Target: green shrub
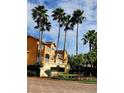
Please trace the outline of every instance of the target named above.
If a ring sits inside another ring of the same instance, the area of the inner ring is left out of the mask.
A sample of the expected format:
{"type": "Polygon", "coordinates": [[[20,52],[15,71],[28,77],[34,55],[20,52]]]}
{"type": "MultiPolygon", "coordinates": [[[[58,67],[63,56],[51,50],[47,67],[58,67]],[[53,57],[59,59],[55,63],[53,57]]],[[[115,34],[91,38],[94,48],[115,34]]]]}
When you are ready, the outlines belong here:
{"type": "Polygon", "coordinates": [[[57,77],[53,77],[53,79],[64,80],[76,80],[77,74],[68,74],[60,73],[57,77]]]}
{"type": "Polygon", "coordinates": [[[28,65],[27,68],[27,75],[30,76],[38,76],[39,78],[40,72],[40,65],[36,64],[32,65],[28,65]]]}
{"type": "Polygon", "coordinates": [[[44,72],[50,77],[51,75],[51,70],[49,69],[44,72]]]}
{"type": "Polygon", "coordinates": [[[28,76],[37,76],[37,72],[35,71],[28,70],[27,73],[28,76]]]}

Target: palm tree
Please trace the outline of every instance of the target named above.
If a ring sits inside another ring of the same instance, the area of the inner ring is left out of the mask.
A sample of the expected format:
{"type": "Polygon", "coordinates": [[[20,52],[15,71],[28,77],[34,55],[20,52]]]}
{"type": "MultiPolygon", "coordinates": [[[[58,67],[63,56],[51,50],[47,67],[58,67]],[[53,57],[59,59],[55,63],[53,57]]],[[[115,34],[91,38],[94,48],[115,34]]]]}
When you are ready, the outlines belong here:
{"type": "Polygon", "coordinates": [[[97,50],[97,32],[94,32],[93,37],[93,44],[92,48],[96,50],[97,50]]]}
{"type": "Polygon", "coordinates": [[[87,64],[90,64],[90,68],[91,68],[90,75],[93,75],[91,73],[94,73],[96,75],[96,71],[93,70],[96,69],[96,66],[97,66],[97,32],[95,32],[95,30],[90,30],[86,34],[84,34],[84,37],[81,40],[83,40],[84,45],[88,43],[89,44],[89,52],[87,54],[85,54],[85,60],[87,64]],[[91,72],[91,71],[93,71],[91,72]]]}
{"type": "Polygon", "coordinates": [[[36,21],[36,26],[33,28],[38,29],[39,29],[39,43],[38,56],[38,60],[39,58],[38,63],[41,63],[42,59],[41,61],[42,56],[41,58],[41,54],[42,50],[41,52],[42,46],[42,44],[43,32],[47,30],[48,31],[50,31],[51,25],[51,24],[48,20],[47,10],[46,10],[44,6],[39,5],[39,6],[33,8],[35,9],[32,9],[32,16],[35,23],[36,21]]]}
{"type": "MultiPolygon", "coordinates": [[[[79,68],[79,72],[81,72],[80,69],[81,71],[81,67],[83,70],[85,62],[84,57],[84,55],[82,54],[78,54],[80,55],[76,55],[78,56],[78,59],[79,63],[78,61],[79,66],[78,70],[79,68]]],[[[80,74],[81,73],[79,73],[79,74],[80,74]]]]}
{"type": "MultiPolygon", "coordinates": [[[[91,67],[89,68],[91,68],[91,72],[90,73],[94,73],[95,74],[97,73],[93,70],[96,69],[97,63],[97,51],[95,50],[91,50],[93,51],[88,52],[88,54],[87,54],[89,59],[89,63],[91,67]]],[[[91,74],[91,75],[92,75],[93,74],[91,74]]]]}
{"type": "Polygon", "coordinates": [[[78,35],[79,23],[80,25],[85,18],[83,14],[84,14],[84,11],[82,11],[79,9],[78,9],[73,12],[73,16],[71,20],[72,21],[72,25],[77,25],[76,39],[76,55],[78,55],[78,35]]]}
{"type": "Polygon", "coordinates": [[[89,51],[90,51],[97,48],[97,32],[94,31],[96,30],[90,30],[85,34],[84,34],[83,38],[80,40],[83,40],[84,44],[83,42],[84,45],[88,43],[89,43],[89,51]]]}
{"type": "Polygon", "coordinates": [[[71,16],[69,15],[67,15],[63,17],[63,22],[65,34],[64,39],[64,45],[63,50],[65,51],[66,46],[66,42],[67,32],[69,30],[73,30],[73,26],[71,26],[71,16]]]}
{"type": "Polygon", "coordinates": [[[62,23],[63,19],[64,15],[65,17],[65,13],[63,9],[62,8],[58,8],[56,9],[52,12],[53,14],[52,13],[53,20],[57,20],[58,24],[59,24],[58,35],[57,46],[56,50],[58,50],[59,43],[60,35],[60,29],[63,25],[63,21],[62,23]]]}

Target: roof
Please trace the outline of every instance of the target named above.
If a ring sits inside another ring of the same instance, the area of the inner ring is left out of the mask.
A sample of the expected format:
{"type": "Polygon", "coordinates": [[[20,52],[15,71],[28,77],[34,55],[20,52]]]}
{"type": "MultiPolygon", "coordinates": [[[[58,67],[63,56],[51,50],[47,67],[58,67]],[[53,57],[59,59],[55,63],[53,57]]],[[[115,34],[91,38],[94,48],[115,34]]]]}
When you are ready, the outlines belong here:
{"type": "Polygon", "coordinates": [[[50,43],[50,45],[53,44],[56,48],[56,44],[53,42],[46,42],[44,43],[49,45],[50,43]]]}
{"type": "Polygon", "coordinates": [[[64,52],[68,53],[67,52],[66,50],[57,50],[55,51],[58,55],[59,52],[59,54],[63,54],[64,52]]]}
{"type": "MultiPolygon", "coordinates": [[[[56,46],[57,45],[53,42],[41,42],[44,44],[54,44],[55,48],[56,46]]],[[[29,35],[26,37],[30,37],[37,40],[38,42],[39,40],[39,39],[33,36],[29,35]]]]}
{"type": "Polygon", "coordinates": [[[30,37],[39,41],[39,39],[30,35],[26,36],[29,37],[30,37]]]}

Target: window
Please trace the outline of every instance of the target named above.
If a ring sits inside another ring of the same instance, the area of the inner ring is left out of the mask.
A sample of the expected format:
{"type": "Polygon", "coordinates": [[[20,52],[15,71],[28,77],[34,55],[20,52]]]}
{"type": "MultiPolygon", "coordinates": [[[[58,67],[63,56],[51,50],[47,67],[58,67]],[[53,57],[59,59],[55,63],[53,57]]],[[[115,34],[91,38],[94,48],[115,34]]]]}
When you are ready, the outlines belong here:
{"type": "Polygon", "coordinates": [[[49,54],[46,54],[46,58],[49,59],[49,54]]]}

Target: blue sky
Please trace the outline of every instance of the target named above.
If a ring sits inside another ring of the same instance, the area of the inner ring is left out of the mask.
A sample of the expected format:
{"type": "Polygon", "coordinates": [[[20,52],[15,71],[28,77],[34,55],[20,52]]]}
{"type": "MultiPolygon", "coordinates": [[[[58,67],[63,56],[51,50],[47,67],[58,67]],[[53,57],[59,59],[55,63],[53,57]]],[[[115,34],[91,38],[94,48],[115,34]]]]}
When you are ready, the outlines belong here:
{"type": "MultiPolygon", "coordinates": [[[[84,47],[82,40],[81,42],[81,39],[85,33],[89,30],[95,29],[96,31],[97,19],[97,4],[96,0],[27,0],[27,34],[29,34],[35,37],[38,37],[39,33],[38,32],[36,29],[34,29],[35,24],[32,18],[31,13],[31,9],[38,5],[44,5],[48,11],[49,12],[47,12],[50,17],[49,18],[50,22],[52,23],[52,27],[50,32],[44,31],[43,41],[54,41],[55,43],[57,42],[58,30],[58,26],[57,22],[52,20],[51,13],[53,10],[59,7],[63,8],[67,14],[72,14],[74,10],[79,9],[84,10],[84,15],[86,18],[86,19],[81,25],[80,23],[79,30],[79,43],[78,41],[79,47],[79,53],[85,53],[89,51],[88,46],[89,45],[85,45],[84,47]]],[[[75,54],[76,46],[75,48],[76,40],[76,28],[75,26],[74,31],[68,31],[67,33],[67,37],[66,50],[67,50],[69,54],[75,54]]],[[[62,28],[61,30],[61,34],[60,38],[59,49],[63,49],[64,37],[64,32],[62,28]]]]}

